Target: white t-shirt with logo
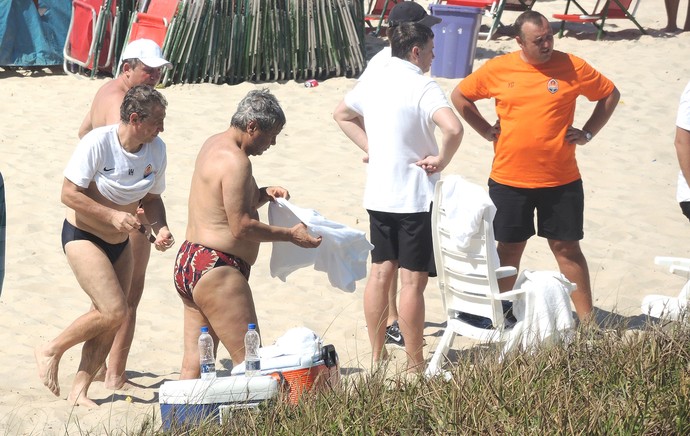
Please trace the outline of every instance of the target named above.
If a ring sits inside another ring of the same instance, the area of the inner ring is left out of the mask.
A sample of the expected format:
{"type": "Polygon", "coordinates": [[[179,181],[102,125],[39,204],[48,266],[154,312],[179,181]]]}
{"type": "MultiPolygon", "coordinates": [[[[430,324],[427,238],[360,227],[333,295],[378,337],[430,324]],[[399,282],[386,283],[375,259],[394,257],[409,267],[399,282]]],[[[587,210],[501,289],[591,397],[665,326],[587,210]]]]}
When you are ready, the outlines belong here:
{"type": "Polygon", "coordinates": [[[140,201],[147,193],[160,194],[165,190],[165,170],[167,165],[166,148],[165,143],[157,136],[151,143],[145,143],[137,153],[129,153],[121,145],[117,134],[118,124],[95,128],[83,137],[77,146],[64,172],[64,177],[82,188],[87,188],[91,182],[95,183],[98,190],[105,198],[119,205],[125,205],[140,201]]]}

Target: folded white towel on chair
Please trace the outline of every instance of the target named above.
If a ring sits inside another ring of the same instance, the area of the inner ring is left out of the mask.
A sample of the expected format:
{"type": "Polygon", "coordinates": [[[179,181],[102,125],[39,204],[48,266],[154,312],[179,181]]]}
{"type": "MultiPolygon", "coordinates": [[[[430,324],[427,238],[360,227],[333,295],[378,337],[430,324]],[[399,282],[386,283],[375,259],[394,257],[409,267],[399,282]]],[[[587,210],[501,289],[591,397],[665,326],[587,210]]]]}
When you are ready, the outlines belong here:
{"type": "Polygon", "coordinates": [[[643,313],[656,318],[661,318],[671,320],[679,320],[683,314],[688,310],[688,295],[690,292],[690,279],[683,287],[678,297],[671,297],[660,295],[649,295],[643,298],[641,308],[643,313]]]}
{"type": "Polygon", "coordinates": [[[514,288],[527,288],[527,292],[513,304],[513,312],[518,322],[513,328],[522,333],[520,339],[523,349],[527,350],[546,342],[550,343],[562,341],[570,341],[574,332],[575,322],[572,313],[570,295],[576,288],[575,284],[571,282],[559,272],[551,271],[533,271],[525,270],[520,273],[514,288]]]}

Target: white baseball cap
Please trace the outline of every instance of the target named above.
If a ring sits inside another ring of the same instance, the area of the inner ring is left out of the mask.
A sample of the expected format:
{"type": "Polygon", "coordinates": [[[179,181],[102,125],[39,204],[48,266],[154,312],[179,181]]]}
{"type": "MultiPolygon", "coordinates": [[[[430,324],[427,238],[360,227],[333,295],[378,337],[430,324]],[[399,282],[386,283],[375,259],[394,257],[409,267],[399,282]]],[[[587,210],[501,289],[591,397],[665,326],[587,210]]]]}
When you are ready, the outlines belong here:
{"type": "Polygon", "coordinates": [[[123,61],[127,59],[138,59],[146,65],[153,68],[168,67],[172,67],[171,63],[162,57],[162,51],[158,44],[152,40],[148,39],[139,39],[130,42],[123,51],[121,57],[123,61]]]}

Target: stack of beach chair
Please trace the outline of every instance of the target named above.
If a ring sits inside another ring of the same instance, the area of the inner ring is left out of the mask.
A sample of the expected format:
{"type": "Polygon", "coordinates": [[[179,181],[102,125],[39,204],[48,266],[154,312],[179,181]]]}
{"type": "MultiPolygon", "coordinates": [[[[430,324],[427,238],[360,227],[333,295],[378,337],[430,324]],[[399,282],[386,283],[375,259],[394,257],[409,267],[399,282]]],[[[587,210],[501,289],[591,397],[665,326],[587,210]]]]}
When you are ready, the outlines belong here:
{"type": "MultiPolygon", "coordinates": [[[[99,71],[116,74],[120,53],[128,41],[144,37],[152,39],[162,45],[164,55],[174,66],[166,71],[161,81],[164,86],[177,83],[225,83],[234,84],[246,81],[304,80],[343,76],[351,77],[359,75],[365,69],[363,2],[358,0],[86,0],[93,4],[83,15],[88,23],[81,24],[75,21],[81,18],[73,15],[71,27],[71,41],[83,41],[83,54],[71,56],[65,63],[65,71],[77,72],[72,65],[77,65],[80,73],[87,73],[93,77],[99,71]],[[166,11],[161,20],[154,17],[153,9],[166,11]],[[93,60],[103,56],[105,50],[107,58],[96,67],[93,60]]],[[[68,37],[65,53],[76,52],[68,37]]]]}

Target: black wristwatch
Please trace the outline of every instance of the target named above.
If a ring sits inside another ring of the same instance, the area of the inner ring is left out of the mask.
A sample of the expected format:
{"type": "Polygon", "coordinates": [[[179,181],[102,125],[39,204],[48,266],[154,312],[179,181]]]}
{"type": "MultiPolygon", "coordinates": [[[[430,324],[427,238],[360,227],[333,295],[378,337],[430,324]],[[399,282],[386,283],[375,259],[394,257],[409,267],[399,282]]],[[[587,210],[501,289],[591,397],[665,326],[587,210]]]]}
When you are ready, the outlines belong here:
{"type": "Polygon", "coordinates": [[[591,141],[593,137],[592,133],[588,131],[583,129],[584,130],[582,130],[585,136],[586,141],[589,142],[591,141]]]}

